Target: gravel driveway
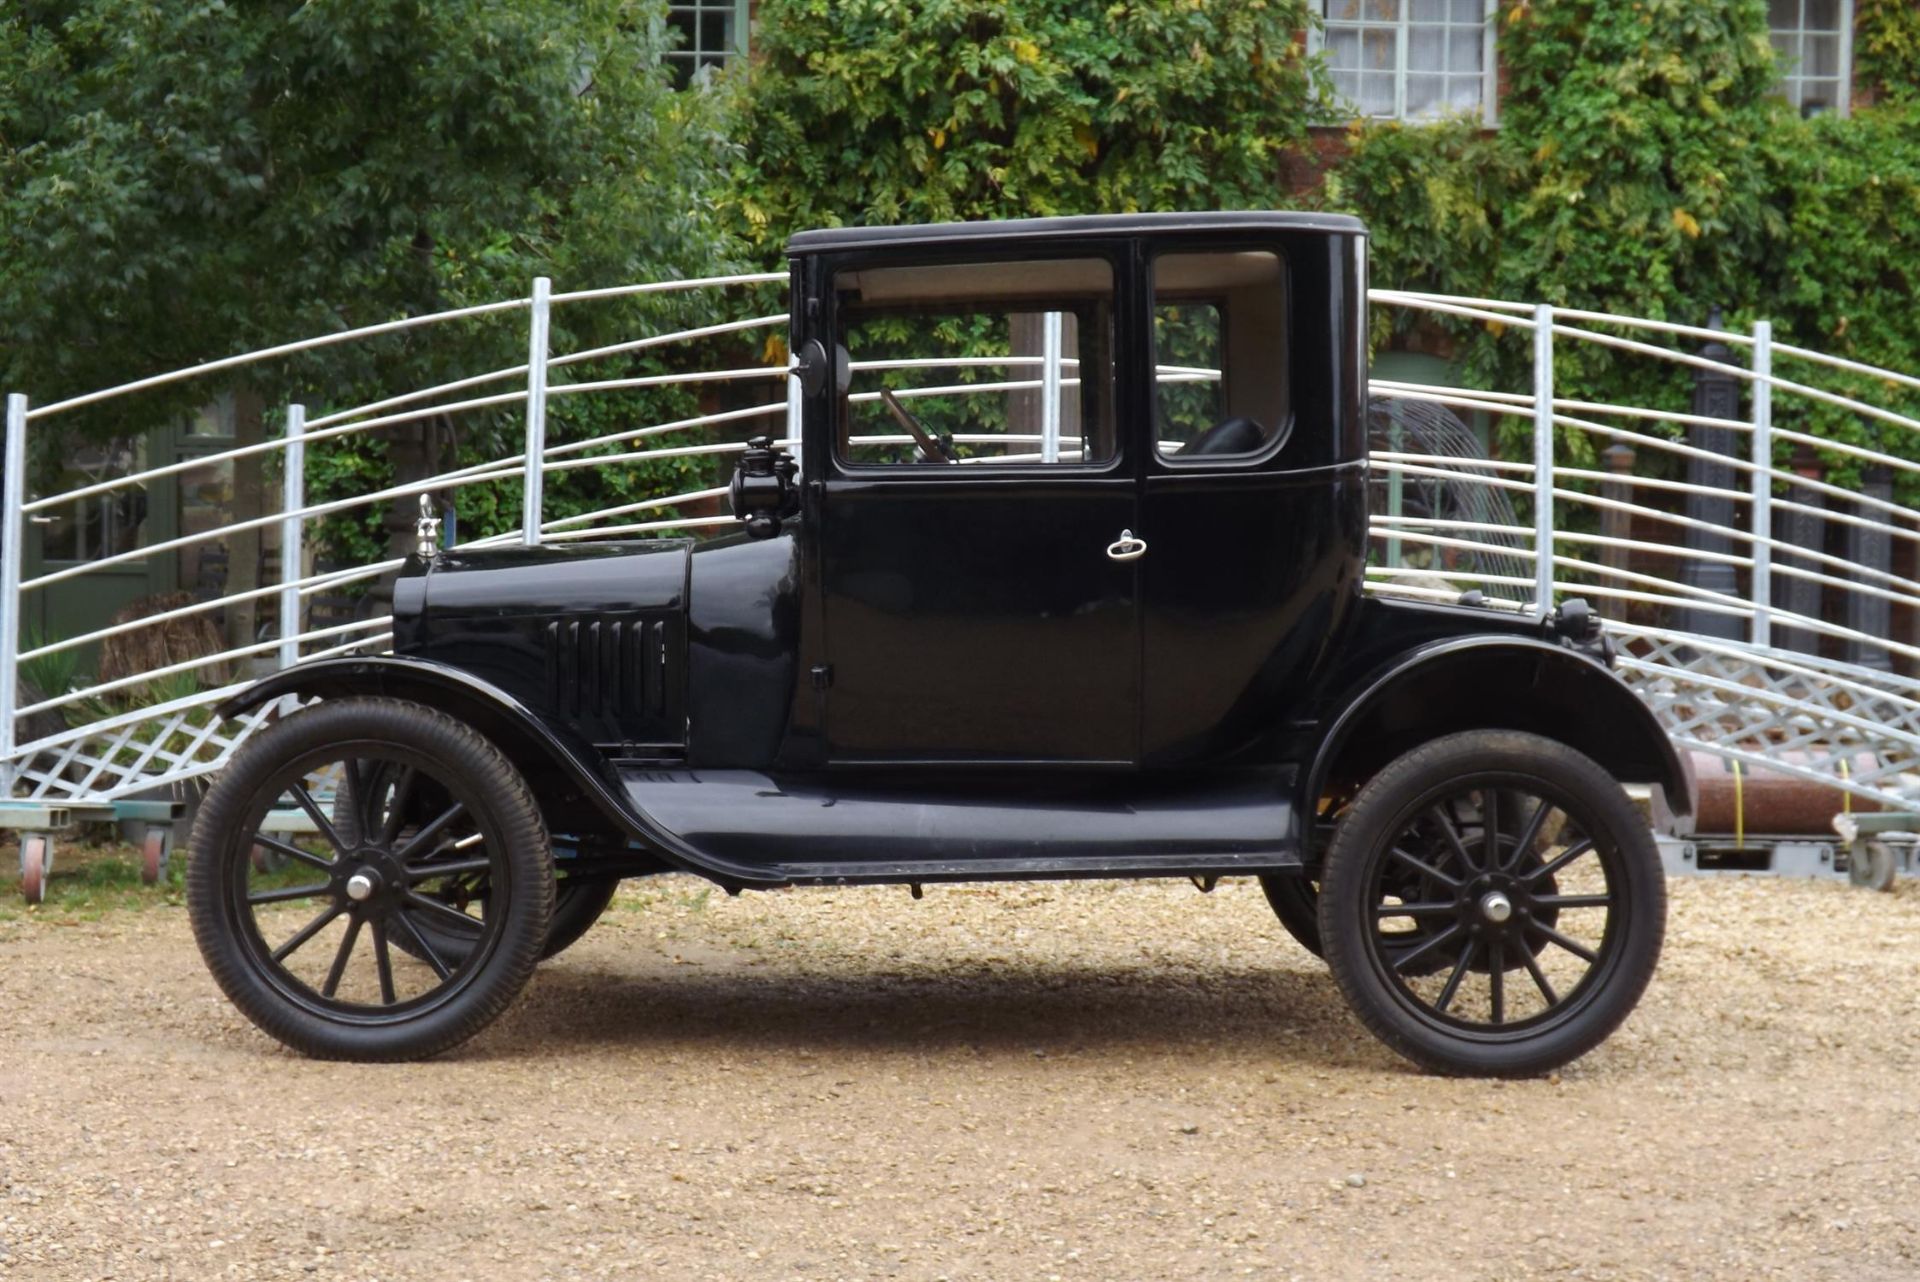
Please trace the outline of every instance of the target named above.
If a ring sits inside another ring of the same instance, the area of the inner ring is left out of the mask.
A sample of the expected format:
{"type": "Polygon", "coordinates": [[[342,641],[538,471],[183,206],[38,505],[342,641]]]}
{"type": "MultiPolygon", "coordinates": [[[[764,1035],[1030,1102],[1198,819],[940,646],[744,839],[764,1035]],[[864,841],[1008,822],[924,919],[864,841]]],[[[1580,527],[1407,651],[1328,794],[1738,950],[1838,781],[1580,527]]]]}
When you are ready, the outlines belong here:
{"type": "Polygon", "coordinates": [[[0,924],[0,1277],[63,1279],[761,1279],[1664,1278],[1915,1279],[1920,1269],[1920,884],[1884,896],[1823,883],[1677,882],[1663,970],[1637,1015],[1603,1048],[1554,1079],[1505,1085],[1426,1078],[1401,1065],[1350,1020],[1322,967],[1284,936],[1252,883],[1229,883],[1204,899],[1182,884],[933,886],[918,904],[898,889],[812,890],[731,899],[678,879],[633,886],[583,944],[546,966],[509,1016],[464,1049],[431,1064],[385,1067],[309,1063],[281,1050],[229,1009],[203,971],[181,908],[122,911],[85,923],[41,913],[0,924]]]}

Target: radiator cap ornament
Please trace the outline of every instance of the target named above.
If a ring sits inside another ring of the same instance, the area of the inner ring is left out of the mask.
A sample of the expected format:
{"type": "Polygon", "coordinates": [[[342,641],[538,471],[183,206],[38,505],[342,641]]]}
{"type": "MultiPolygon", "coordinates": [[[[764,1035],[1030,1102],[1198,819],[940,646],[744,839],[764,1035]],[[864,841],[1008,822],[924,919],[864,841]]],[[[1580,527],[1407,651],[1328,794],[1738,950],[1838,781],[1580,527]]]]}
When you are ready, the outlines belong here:
{"type": "Polygon", "coordinates": [[[422,493],[418,496],[419,515],[415,527],[417,545],[416,550],[419,557],[424,560],[431,559],[439,550],[441,523],[436,504],[430,494],[422,493]]]}

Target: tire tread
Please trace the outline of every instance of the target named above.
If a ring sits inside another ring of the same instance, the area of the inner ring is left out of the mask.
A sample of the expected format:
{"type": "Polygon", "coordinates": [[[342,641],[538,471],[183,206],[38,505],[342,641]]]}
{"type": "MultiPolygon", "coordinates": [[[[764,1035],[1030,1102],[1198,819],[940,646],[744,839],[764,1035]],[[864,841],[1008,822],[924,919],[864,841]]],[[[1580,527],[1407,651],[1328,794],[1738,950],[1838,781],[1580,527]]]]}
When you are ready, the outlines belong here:
{"type": "Polygon", "coordinates": [[[526,986],[541,955],[552,907],[553,881],[549,839],[537,804],[521,774],[491,742],[468,726],[435,709],[398,699],[359,697],[321,702],[259,731],[206,794],[193,827],[187,876],[187,900],[199,948],[217,985],[254,1024],[289,1047],[315,1058],[389,1062],[429,1058],[468,1040],[496,1019],[526,986]],[[410,1023],[372,1029],[333,1022],[288,1004],[257,977],[223,919],[224,846],[260,784],[258,761],[279,762],[312,749],[311,740],[346,737],[334,724],[399,719],[407,743],[476,772],[511,850],[536,852],[545,874],[526,878],[526,908],[537,929],[508,929],[483,973],[455,1001],[410,1023]]]}
{"type": "Polygon", "coordinates": [[[1584,1055],[1610,1036],[1631,1012],[1651,980],[1662,945],[1666,907],[1665,878],[1649,830],[1615,779],[1594,761],[1559,741],[1519,731],[1484,730],[1455,733],[1416,747],[1390,763],[1362,788],[1340,825],[1329,848],[1320,895],[1320,931],[1330,972],[1359,1020],[1389,1048],[1431,1072],[1460,1076],[1528,1077],[1548,1072],[1584,1055]],[[1622,855],[1636,880],[1621,893],[1644,896],[1628,916],[1622,969],[1608,979],[1609,991],[1597,996],[1584,1015],[1529,1042],[1482,1044],[1456,1039],[1454,1047],[1443,1045],[1443,1035],[1402,1018],[1373,972],[1364,945],[1342,919],[1343,910],[1367,888],[1352,884],[1366,873],[1369,829],[1392,818],[1409,793],[1423,789],[1439,771],[1462,772],[1512,768],[1541,777],[1556,771],[1559,784],[1592,806],[1622,844],[1622,855]]]}

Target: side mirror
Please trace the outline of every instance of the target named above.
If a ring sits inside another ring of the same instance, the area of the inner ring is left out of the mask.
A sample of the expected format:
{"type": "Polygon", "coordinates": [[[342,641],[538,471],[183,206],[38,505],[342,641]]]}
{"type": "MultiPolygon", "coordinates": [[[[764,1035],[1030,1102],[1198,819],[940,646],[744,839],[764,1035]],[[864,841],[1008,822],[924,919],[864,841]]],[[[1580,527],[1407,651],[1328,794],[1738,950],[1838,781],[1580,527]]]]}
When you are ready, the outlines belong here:
{"type": "Polygon", "coordinates": [[[800,380],[802,389],[807,396],[814,396],[824,390],[828,371],[828,356],[822,343],[817,339],[811,339],[799,350],[793,374],[800,380]]]}
{"type": "Polygon", "coordinates": [[[803,390],[809,397],[824,391],[830,374],[837,394],[844,395],[850,386],[851,380],[850,359],[845,347],[837,347],[831,357],[820,339],[810,339],[799,351],[792,374],[799,378],[803,390]]]}
{"type": "Polygon", "coordinates": [[[747,533],[754,538],[769,538],[778,533],[781,521],[797,512],[799,507],[799,494],[794,482],[798,466],[791,456],[772,447],[771,437],[759,436],[751,439],[737,466],[730,484],[730,498],[733,514],[746,524],[747,533]]]}

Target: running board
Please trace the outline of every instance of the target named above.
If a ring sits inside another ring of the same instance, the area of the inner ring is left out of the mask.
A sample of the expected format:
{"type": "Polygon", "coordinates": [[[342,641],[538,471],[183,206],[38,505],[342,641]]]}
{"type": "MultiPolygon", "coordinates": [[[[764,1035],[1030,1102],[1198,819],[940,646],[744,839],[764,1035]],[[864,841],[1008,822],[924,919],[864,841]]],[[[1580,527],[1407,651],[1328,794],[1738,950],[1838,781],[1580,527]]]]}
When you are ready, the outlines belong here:
{"type": "Polygon", "coordinates": [[[753,771],[627,768],[620,775],[633,805],[699,855],[699,870],[723,882],[751,885],[1253,874],[1300,868],[1300,833],[1286,778],[1272,773],[1167,780],[1133,776],[1021,776],[1000,779],[948,770],[936,783],[921,775],[776,777],[753,771]]]}

